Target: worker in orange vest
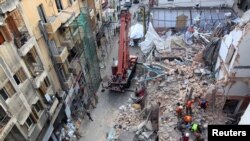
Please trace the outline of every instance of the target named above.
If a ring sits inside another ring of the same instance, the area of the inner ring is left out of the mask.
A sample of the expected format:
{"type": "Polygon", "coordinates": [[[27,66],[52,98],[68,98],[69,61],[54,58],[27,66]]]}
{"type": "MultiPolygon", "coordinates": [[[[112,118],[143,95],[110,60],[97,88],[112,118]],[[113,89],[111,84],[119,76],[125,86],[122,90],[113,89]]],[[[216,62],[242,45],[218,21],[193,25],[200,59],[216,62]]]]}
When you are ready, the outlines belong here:
{"type": "Polygon", "coordinates": [[[187,114],[191,115],[192,113],[192,106],[194,102],[194,100],[188,100],[186,103],[186,114],[187,114]]]}
{"type": "Polygon", "coordinates": [[[183,119],[186,125],[187,124],[192,122],[192,116],[187,114],[183,117],[183,119]]]}

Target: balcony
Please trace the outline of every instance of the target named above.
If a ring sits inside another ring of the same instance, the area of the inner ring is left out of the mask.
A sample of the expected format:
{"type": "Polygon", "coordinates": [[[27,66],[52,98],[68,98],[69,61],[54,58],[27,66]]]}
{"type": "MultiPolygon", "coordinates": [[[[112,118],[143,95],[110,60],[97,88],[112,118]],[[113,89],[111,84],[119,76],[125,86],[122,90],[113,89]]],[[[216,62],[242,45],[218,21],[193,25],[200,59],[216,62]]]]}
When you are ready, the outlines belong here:
{"type": "Polygon", "coordinates": [[[69,54],[69,53],[66,47],[59,47],[58,50],[58,54],[55,54],[53,55],[55,59],[56,63],[64,63],[67,58],[69,54]]]}
{"type": "Polygon", "coordinates": [[[44,80],[47,75],[47,72],[45,71],[44,70],[41,74],[36,77],[33,81],[33,85],[35,88],[39,88],[41,85],[41,84],[44,80]]]}
{"type": "Polygon", "coordinates": [[[15,9],[17,6],[19,2],[19,0],[0,0],[0,14],[5,14],[3,13],[9,12],[15,9]]]}
{"type": "Polygon", "coordinates": [[[69,71],[75,75],[78,75],[81,70],[81,66],[79,60],[72,60],[70,64],[69,65],[69,71]]]}
{"type": "Polygon", "coordinates": [[[63,46],[66,46],[68,50],[70,50],[74,47],[74,43],[73,40],[69,39],[65,39],[65,40],[61,42],[62,47],[63,46]]]}
{"type": "Polygon", "coordinates": [[[51,115],[52,117],[59,103],[59,100],[56,98],[55,98],[52,105],[49,110],[50,117],[51,115]]]}
{"type": "Polygon", "coordinates": [[[80,12],[77,1],[76,3],[75,3],[71,6],[70,6],[63,10],[55,16],[52,16],[48,17],[48,23],[45,23],[45,27],[47,32],[50,34],[52,34],[56,32],[61,25],[66,23],[68,22],[72,22],[75,18],[76,17],[79,15],[80,12]]]}
{"type": "Polygon", "coordinates": [[[50,34],[55,33],[57,30],[61,25],[61,21],[59,16],[52,16],[48,17],[48,22],[44,24],[45,26],[46,31],[50,34]]]}
{"type": "Polygon", "coordinates": [[[24,36],[23,39],[19,39],[15,38],[15,43],[18,48],[18,54],[21,56],[25,56],[36,43],[35,38],[33,37],[30,38],[26,36],[24,36]],[[22,41],[26,40],[25,41],[25,42],[22,41]]]}
{"type": "Polygon", "coordinates": [[[71,72],[64,83],[65,87],[68,89],[70,89],[72,86],[74,82],[74,77],[72,73],[71,72]]]}

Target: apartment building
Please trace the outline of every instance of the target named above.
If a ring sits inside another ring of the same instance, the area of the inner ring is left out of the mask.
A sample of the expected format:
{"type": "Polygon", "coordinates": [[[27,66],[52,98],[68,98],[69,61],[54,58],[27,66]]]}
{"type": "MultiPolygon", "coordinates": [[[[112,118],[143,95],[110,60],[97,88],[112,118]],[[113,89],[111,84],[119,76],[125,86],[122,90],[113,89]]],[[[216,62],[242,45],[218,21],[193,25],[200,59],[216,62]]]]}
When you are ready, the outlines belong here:
{"type": "Polygon", "coordinates": [[[1,79],[0,84],[0,122],[1,120],[0,129],[0,140],[12,141],[19,140],[17,141],[28,140],[36,140],[48,120],[49,121],[56,116],[55,113],[58,110],[59,102],[55,95],[56,91],[60,90],[61,86],[57,84],[58,81],[54,74],[52,65],[46,65],[48,61],[44,52],[39,44],[39,42],[33,32],[31,26],[33,24],[23,9],[28,8],[24,4],[18,0],[2,0],[0,4],[1,19],[0,30],[0,75],[1,79]]]}
{"type": "MultiPolygon", "coordinates": [[[[82,100],[88,105],[92,96],[97,90],[100,80],[99,64],[96,58],[95,45],[95,41],[91,42],[85,43],[90,38],[86,32],[91,33],[87,26],[94,25],[86,23],[82,25],[78,24],[84,22],[82,11],[87,7],[86,1],[70,0],[21,0],[0,0],[0,7],[0,79],[0,140],[12,141],[33,140],[59,140],[59,137],[55,135],[56,129],[61,122],[63,118],[70,119],[75,108],[72,103],[82,100]],[[96,63],[90,62],[90,60],[96,63]]],[[[89,16],[89,11],[84,13],[89,16]]],[[[96,15],[94,11],[94,17],[96,20],[96,15]]],[[[95,25],[91,27],[95,30],[95,25]]],[[[95,12],[95,4],[93,8],[95,12]]]]}

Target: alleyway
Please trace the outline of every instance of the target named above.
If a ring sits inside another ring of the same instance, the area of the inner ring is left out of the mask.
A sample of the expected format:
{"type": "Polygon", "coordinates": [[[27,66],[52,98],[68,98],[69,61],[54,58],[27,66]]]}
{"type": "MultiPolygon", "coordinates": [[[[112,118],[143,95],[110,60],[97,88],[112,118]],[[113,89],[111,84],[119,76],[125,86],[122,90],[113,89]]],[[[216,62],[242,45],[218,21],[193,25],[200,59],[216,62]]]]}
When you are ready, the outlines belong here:
{"type": "MultiPolygon", "coordinates": [[[[115,123],[114,121],[117,116],[119,113],[119,107],[127,103],[130,96],[130,92],[122,93],[117,93],[111,92],[108,90],[103,91],[105,92],[101,92],[102,88],[101,85],[100,87],[97,94],[99,100],[96,108],[91,111],[91,115],[94,121],[92,122],[89,120],[87,116],[85,116],[81,124],[80,132],[82,136],[80,140],[81,141],[105,141],[107,133],[110,132],[115,123]]],[[[105,68],[101,70],[101,74],[104,81],[106,79],[110,72],[111,66],[113,62],[113,58],[117,59],[118,49],[118,36],[115,36],[114,38],[108,46],[112,47],[110,48],[112,49],[108,50],[108,58],[105,60],[108,60],[105,65],[105,68]]],[[[130,53],[134,55],[138,55],[140,51],[138,48],[130,48],[130,53]]],[[[134,4],[130,10],[132,16],[133,12],[138,8],[138,4],[134,4]]],[[[130,89],[133,89],[133,86],[131,86],[130,89]]],[[[132,20],[131,25],[134,24],[132,20]]]]}

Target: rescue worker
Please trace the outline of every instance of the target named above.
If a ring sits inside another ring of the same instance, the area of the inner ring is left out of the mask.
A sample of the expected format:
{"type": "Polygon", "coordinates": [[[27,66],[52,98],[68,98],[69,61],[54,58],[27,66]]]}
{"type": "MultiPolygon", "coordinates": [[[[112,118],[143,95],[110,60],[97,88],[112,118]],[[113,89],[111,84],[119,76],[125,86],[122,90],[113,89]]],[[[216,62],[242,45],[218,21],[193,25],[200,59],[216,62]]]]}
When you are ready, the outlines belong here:
{"type": "Polygon", "coordinates": [[[176,114],[177,114],[177,118],[180,119],[182,118],[183,112],[183,106],[179,103],[177,103],[176,114]]]}
{"type": "Polygon", "coordinates": [[[208,101],[205,99],[203,98],[199,100],[199,102],[200,108],[204,110],[204,113],[208,105],[208,101]]]}
{"type": "Polygon", "coordinates": [[[189,133],[185,133],[185,135],[183,135],[182,140],[183,141],[189,141],[189,133]]]}
{"type": "Polygon", "coordinates": [[[192,116],[190,115],[186,115],[183,117],[183,121],[184,119],[185,124],[190,124],[192,121],[192,116]]]}
{"type": "Polygon", "coordinates": [[[188,100],[186,103],[186,114],[187,114],[191,115],[192,113],[192,106],[194,102],[194,100],[188,100]]]}
{"type": "Polygon", "coordinates": [[[196,123],[193,123],[191,129],[192,132],[200,132],[199,127],[200,126],[196,123]]]}

